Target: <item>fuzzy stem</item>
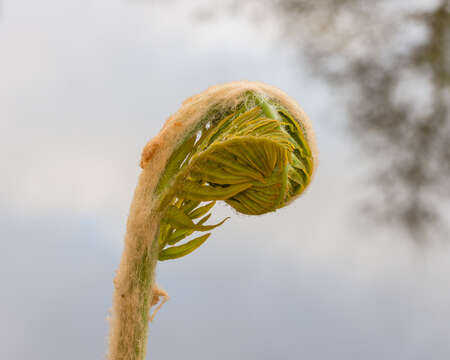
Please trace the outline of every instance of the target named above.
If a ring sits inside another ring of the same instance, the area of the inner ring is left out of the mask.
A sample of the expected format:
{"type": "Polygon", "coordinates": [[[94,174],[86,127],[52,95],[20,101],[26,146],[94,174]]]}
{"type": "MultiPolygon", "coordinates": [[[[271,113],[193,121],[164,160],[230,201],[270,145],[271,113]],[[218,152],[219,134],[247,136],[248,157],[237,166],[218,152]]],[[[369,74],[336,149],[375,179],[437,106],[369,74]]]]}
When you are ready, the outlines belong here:
{"type": "Polygon", "coordinates": [[[150,307],[159,294],[154,284],[156,264],[158,260],[169,260],[187,255],[204,243],[210,234],[197,237],[181,245],[176,244],[196,231],[208,231],[222,224],[204,225],[211,214],[206,214],[212,206],[200,203],[223,200],[239,212],[250,215],[258,215],[274,211],[286,205],[301,194],[310,181],[315,165],[315,147],[311,152],[310,143],[313,138],[308,119],[286,95],[278,90],[263,84],[240,82],[212,88],[186,101],[178,112],[168,119],[160,133],[148,143],[143,152],[141,162],[142,172],[135,192],[128,219],[124,252],[114,281],[115,289],[113,300],[108,359],[113,360],[144,360],[146,348],[150,307]],[[258,95],[260,88],[269,95],[258,95]],[[270,101],[270,93],[276,99],[270,101]]]}
{"type": "Polygon", "coordinates": [[[157,206],[152,200],[155,184],[153,184],[151,170],[147,167],[141,173],[131,206],[125,238],[125,246],[121,261],[114,282],[115,288],[112,311],[108,359],[113,360],[145,360],[149,316],[156,265],[158,259],[159,247],[157,239],[157,235],[161,216],[157,210],[157,206]]]}

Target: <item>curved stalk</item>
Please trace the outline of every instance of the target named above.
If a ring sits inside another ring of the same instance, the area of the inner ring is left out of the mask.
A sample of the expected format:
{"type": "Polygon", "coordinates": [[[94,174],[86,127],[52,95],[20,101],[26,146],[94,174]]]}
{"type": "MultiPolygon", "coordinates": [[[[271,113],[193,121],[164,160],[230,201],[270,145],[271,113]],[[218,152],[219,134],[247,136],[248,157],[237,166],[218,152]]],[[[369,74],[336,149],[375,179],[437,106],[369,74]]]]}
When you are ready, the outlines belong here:
{"type": "Polygon", "coordinates": [[[112,312],[109,351],[109,360],[143,360],[145,356],[150,308],[158,294],[153,294],[156,262],[179,258],[190,253],[205,243],[211,233],[198,236],[180,245],[181,241],[196,232],[207,232],[222,224],[226,219],[216,224],[208,225],[209,213],[217,200],[223,200],[237,211],[249,215],[259,215],[279,209],[300,195],[309,184],[317,163],[314,136],[308,119],[295,102],[279,90],[261,83],[237,82],[211,88],[205,92],[188,100],[176,114],[169,118],[159,135],[151,140],[144,149],[141,164],[143,169],[136,189],[130,211],[125,239],[125,248],[114,283],[115,287],[112,312]]]}
{"type": "Polygon", "coordinates": [[[155,277],[155,270],[159,252],[158,241],[155,240],[159,226],[160,216],[151,202],[152,193],[150,185],[151,168],[143,169],[136,189],[129,216],[125,238],[124,252],[114,281],[115,291],[113,301],[113,313],[110,321],[111,325],[109,351],[109,358],[112,360],[145,359],[150,303],[152,296],[152,288],[155,277]]]}

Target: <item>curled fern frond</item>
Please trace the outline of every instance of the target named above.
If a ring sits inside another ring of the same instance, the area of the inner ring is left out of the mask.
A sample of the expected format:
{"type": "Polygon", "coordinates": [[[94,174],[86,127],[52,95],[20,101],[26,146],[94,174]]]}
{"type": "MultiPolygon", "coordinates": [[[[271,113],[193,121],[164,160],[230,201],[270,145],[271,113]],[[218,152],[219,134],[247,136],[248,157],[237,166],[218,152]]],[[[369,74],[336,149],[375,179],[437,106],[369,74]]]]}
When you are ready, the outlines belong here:
{"type": "Polygon", "coordinates": [[[313,172],[313,158],[311,149],[300,126],[294,119],[287,109],[274,100],[248,90],[241,102],[224,112],[223,117],[217,116],[218,110],[211,112],[200,122],[191,135],[179,144],[170,157],[156,188],[156,192],[161,199],[163,215],[159,237],[160,251],[159,260],[167,260],[180,257],[191,252],[205,241],[207,237],[202,236],[183,245],[171,247],[196,231],[208,231],[220,225],[224,222],[211,226],[203,225],[205,217],[196,225],[193,220],[209,211],[217,200],[223,200],[237,211],[249,215],[258,215],[273,211],[283,206],[302,193],[309,183],[313,172]]]}
{"type": "Polygon", "coordinates": [[[239,212],[247,215],[259,215],[274,211],[288,204],[303,192],[310,182],[317,163],[317,153],[313,132],[308,118],[295,102],[279,89],[261,83],[242,81],[213,87],[187,100],[179,110],[167,120],[161,132],[146,145],[142,154],[141,163],[142,170],[131,207],[125,239],[125,247],[117,274],[114,280],[115,290],[112,309],[109,360],[143,360],[145,356],[150,307],[163,297],[163,301],[157,309],[168,299],[167,293],[155,285],[155,270],[157,261],[176,259],[187,255],[199,248],[211,235],[210,231],[224,223],[227,218],[215,224],[208,224],[213,208],[217,201],[222,200],[239,212]]]}

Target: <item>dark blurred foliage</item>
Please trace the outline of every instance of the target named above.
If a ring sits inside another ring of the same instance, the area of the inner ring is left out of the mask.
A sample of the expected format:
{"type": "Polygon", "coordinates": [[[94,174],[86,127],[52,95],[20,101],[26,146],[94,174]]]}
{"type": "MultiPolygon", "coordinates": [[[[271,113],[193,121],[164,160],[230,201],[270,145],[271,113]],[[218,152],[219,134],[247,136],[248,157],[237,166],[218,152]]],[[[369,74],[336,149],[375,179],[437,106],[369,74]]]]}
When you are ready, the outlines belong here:
{"type": "Polygon", "coordinates": [[[336,96],[342,96],[348,105],[349,121],[348,125],[361,147],[376,162],[370,177],[377,190],[365,207],[381,223],[394,223],[406,230],[416,242],[424,242],[440,229],[439,234],[446,233],[445,219],[450,191],[450,0],[441,0],[423,10],[417,6],[426,1],[358,0],[227,0],[192,9],[197,21],[207,21],[221,15],[244,16],[263,29],[266,22],[275,22],[280,29],[280,39],[295,45],[301,54],[309,59],[313,70],[336,87],[336,96]]]}
{"type": "Polygon", "coordinates": [[[369,207],[379,220],[397,223],[403,226],[416,241],[424,241],[441,220],[440,211],[445,211],[445,196],[450,195],[450,129],[449,124],[450,96],[450,3],[442,1],[434,9],[427,12],[413,12],[394,8],[391,1],[338,0],[316,1],[288,1],[270,3],[285,24],[286,34],[298,34],[292,39],[305,48],[316,69],[339,87],[348,87],[351,95],[348,104],[351,129],[362,146],[377,161],[372,178],[382,196],[371,200],[369,207]]]}

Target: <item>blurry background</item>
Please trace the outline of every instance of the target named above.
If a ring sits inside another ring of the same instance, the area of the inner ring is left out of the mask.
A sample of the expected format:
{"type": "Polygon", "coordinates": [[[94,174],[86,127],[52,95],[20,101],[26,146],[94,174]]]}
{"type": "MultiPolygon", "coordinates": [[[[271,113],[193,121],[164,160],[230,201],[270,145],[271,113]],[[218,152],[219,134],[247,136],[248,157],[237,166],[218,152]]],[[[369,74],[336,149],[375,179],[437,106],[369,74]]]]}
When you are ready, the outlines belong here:
{"type": "Polygon", "coordinates": [[[176,111],[184,99],[214,84],[243,79],[262,81],[280,87],[298,101],[313,120],[320,151],[320,165],[310,189],[296,203],[273,214],[253,218],[235,214],[223,205],[214,213],[218,219],[231,214],[233,219],[218,229],[203,247],[185,259],[159,264],[157,281],[172,296],[151,325],[148,359],[448,359],[450,355],[449,221],[450,5],[446,0],[375,1],[349,0],[170,1],[82,0],[76,2],[3,0],[0,21],[0,233],[0,359],[104,359],[108,334],[107,312],[111,304],[114,272],[119,262],[128,208],[139,172],[140,152],[147,141],[158,132],[167,116],[176,111]]]}

